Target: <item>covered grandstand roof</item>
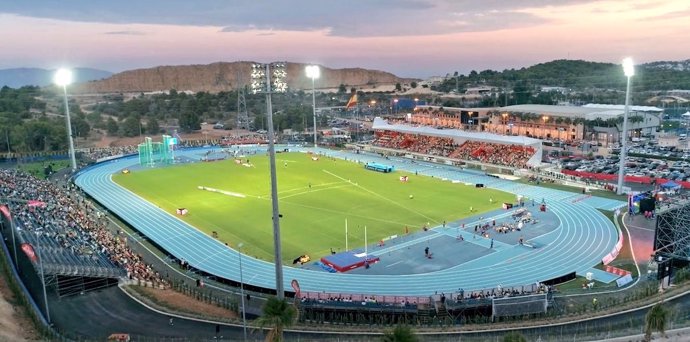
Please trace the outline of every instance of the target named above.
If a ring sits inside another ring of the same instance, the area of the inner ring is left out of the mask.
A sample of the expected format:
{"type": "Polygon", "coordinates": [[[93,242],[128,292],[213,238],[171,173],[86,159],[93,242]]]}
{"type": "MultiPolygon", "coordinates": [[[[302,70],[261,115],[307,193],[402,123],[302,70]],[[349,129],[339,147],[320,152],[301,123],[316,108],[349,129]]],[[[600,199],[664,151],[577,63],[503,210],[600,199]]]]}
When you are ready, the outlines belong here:
{"type": "MultiPolygon", "coordinates": [[[[623,105],[599,104],[590,104],[583,105],[584,108],[593,108],[613,110],[618,110],[623,111],[625,106],[623,105]]],[[[651,106],[640,106],[630,105],[630,111],[637,112],[652,112],[659,113],[663,112],[663,109],[657,107],[651,106]]]]}
{"type": "Polygon", "coordinates": [[[379,117],[375,117],[372,128],[375,130],[386,130],[414,134],[418,134],[449,138],[454,138],[494,143],[517,145],[533,145],[537,144],[541,147],[541,140],[520,136],[507,136],[483,132],[474,132],[455,129],[439,129],[429,126],[416,126],[400,124],[391,124],[379,117]]]}
{"type": "MultiPolygon", "coordinates": [[[[589,104],[581,107],[573,106],[540,105],[536,104],[526,104],[524,105],[517,105],[502,107],[499,109],[503,111],[520,112],[551,116],[562,117],[579,118],[587,120],[596,120],[597,118],[605,120],[618,117],[624,115],[624,106],[620,105],[603,105],[589,104]]],[[[631,106],[630,109],[633,112],[655,112],[655,110],[647,110],[650,108],[659,108],[647,106],[631,106]]]]}

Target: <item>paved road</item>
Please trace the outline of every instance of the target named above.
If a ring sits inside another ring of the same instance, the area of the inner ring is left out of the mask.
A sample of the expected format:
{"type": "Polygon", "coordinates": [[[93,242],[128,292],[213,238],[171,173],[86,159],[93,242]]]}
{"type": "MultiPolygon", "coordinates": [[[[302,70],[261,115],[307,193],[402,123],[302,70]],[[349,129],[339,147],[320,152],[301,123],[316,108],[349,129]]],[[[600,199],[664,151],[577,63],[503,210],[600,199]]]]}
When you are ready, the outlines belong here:
{"type": "MultiPolygon", "coordinates": [[[[68,331],[78,334],[83,338],[103,340],[112,333],[128,333],[135,337],[144,335],[150,338],[205,340],[213,339],[217,324],[174,318],[172,327],[169,323],[170,316],[152,311],[142,306],[125,294],[117,286],[102,290],[60,300],[53,299],[51,306],[55,326],[62,331],[68,331]]],[[[585,341],[617,337],[616,330],[625,329],[630,334],[641,333],[642,323],[647,310],[643,309],[628,313],[596,320],[532,329],[521,330],[531,341],[541,337],[542,341],[585,341]],[[595,336],[592,331],[598,332],[595,336]]],[[[341,333],[320,331],[315,333],[295,332],[286,333],[287,340],[312,341],[369,341],[376,338],[375,334],[363,335],[349,335],[341,333]]],[[[678,315],[687,321],[690,317],[690,293],[677,299],[666,302],[669,307],[675,307],[678,315]]],[[[461,337],[463,341],[493,340],[502,336],[504,332],[488,332],[463,333],[461,337]]],[[[224,340],[242,340],[242,328],[222,325],[220,329],[224,340]]],[[[441,333],[425,334],[424,341],[457,341],[460,336],[441,333]]],[[[263,340],[263,336],[260,332],[249,329],[250,340],[263,340]]]]}

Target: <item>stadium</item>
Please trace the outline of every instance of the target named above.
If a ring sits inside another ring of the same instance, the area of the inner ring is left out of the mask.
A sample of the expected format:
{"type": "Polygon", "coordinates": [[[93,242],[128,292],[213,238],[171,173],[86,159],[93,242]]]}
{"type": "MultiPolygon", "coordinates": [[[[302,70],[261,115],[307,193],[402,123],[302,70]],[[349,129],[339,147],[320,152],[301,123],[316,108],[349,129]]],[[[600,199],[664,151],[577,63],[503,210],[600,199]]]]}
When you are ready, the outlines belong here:
{"type": "MultiPolygon", "coordinates": [[[[548,313],[559,284],[583,278],[592,284],[625,284],[629,272],[599,266],[609,264],[623,248],[623,233],[607,215],[627,205],[623,201],[517,182],[512,174],[539,165],[541,142],[535,139],[395,123],[377,117],[372,124],[376,139],[369,144],[353,144],[342,150],[291,145],[275,146],[283,249],[282,259],[286,295],[300,303],[303,319],[309,321],[327,312],[332,318],[346,316],[352,305],[376,310],[390,321],[440,319],[439,305],[450,322],[483,312],[494,319],[548,313]]],[[[166,137],[157,146],[148,139],[136,149],[120,150],[77,172],[72,186],[104,209],[87,208],[87,214],[119,219],[134,231],[133,237],[151,244],[162,253],[158,258],[197,277],[197,284],[242,285],[249,292],[275,294],[276,277],[272,251],[268,146],[263,144],[185,147],[166,137]]],[[[13,202],[9,210],[20,210],[15,237],[25,253],[21,258],[44,273],[59,297],[109,287],[118,282],[165,288],[176,282],[128,251],[129,260],[114,258],[109,246],[75,250],[68,240],[89,240],[78,232],[69,232],[63,239],[60,226],[44,225],[42,229],[32,229],[44,219],[39,211],[50,206],[50,199],[38,192],[34,201],[13,202]],[[25,244],[50,257],[37,262],[36,254],[26,252],[25,244]]],[[[10,225],[11,214],[5,211],[4,233],[10,225]]],[[[116,250],[123,240],[116,236],[116,250]]]]}
{"type": "MultiPolygon", "coordinates": [[[[170,135],[138,137],[140,144],[78,151],[70,144],[69,155],[23,155],[17,168],[0,169],[0,220],[3,239],[3,267],[49,340],[207,340],[211,339],[250,340],[372,340],[414,326],[427,340],[488,340],[512,331],[537,340],[562,340],[581,333],[580,339],[611,338],[611,330],[634,336],[640,323],[650,321],[643,311],[663,298],[683,304],[689,299],[670,283],[682,285],[687,276],[688,201],[681,183],[630,184],[633,178],[621,178],[619,185],[589,179],[544,163],[547,144],[531,132],[534,113],[599,115],[600,108],[505,107],[488,109],[456,108],[446,113],[441,107],[414,107],[412,112],[361,118],[355,92],[338,118],[329,120],[350,128],[331,128],[337,138],[318,140],[314,105],[313,146],[287,128],[276,138],[270,114],[267,132],[240,129],[217,138],[189,139],[172,130],[170,135]],[[71,166],[54,175],[52,163],[43,169],[46,181],[24,171],[53,157],[70,159],[71,166]],[[526,110],[524,125],[530,133],[513,135],[506,123],[489,120],[516,114],[526,110]],[[642,271],[636,258],[644,254],[651,259],[642,271]]],[[[285,92],[282,84],[263,81],[271,65],[252,65],[252,73],[263,76],[251,86],[266,94],[267,112],[272,113],[270,84],[285,92]]],[[[658,121],[644,120],[645,129],[652,130],[658,121]]],[[[588,156],[590,164],[604,159],[588,156]]],[[[584,133],[584,125],[570,132],[584,133]]],[[[553,137],[543,128],[542,137],[553,137]]]]}

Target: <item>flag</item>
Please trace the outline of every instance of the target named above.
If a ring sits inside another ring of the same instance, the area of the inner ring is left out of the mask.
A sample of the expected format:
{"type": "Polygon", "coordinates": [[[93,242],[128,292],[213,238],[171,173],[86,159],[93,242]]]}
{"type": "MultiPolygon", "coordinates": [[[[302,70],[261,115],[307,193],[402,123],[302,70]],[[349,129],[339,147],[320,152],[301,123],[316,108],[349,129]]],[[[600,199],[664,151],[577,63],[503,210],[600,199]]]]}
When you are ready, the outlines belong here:
{"type": "Polygon", "coordinates": [[[27,202],[27,206],[32,207],[45,207],[46,204],[44,202],[36,200],[30,200],[27,202]]]}
{"type": "Polygon", "coordinates": [[[349,109],[357,105],[357,95],[356,93],[352,95],[352,96],[349,100],[346,105],[346,109],[349,109]]]}
{"type": "Polygon", "coordinates": [[[8,205],[1,205],[0,208],[0,212],[2,212],[7,219],[11,219],[11,215],[8,207],[6,206],[8,205]]]}
{"type": "Polygon", "coordinates": [[[37,262],[38,260],[37,256],[33,247],[28,243],[22,243],[20,246],[21,249],[27,256],[32,262],[37,262]]]}

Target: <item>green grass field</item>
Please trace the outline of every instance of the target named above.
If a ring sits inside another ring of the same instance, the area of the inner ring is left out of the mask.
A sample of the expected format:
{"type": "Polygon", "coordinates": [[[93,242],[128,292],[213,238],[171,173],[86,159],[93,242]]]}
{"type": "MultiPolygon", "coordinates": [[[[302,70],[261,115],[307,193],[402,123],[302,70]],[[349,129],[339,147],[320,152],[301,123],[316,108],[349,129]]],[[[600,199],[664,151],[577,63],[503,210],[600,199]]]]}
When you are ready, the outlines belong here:
{"type": "MultiPolygon", "coordinates": [[[[328,254],[330,249],[343,250],[345,246],[345,223],[347,219],[349,248],[362,247],[364,243],[364,227],[367,227],[368,243],[372,244],[387,236],[404,234],[406,226],[410,232],[420,230],[425,225],[434,226],[468,216],[470,205],[475,209],[474,215],[500,207],[501,203],[514,201],[514,195],[494,190],[475,187],[397,171],[386,174],[367,170],[355,163],[324,158],[314,162],[309,155],[302,153],[282,153],[277,155],[278,190],[280,202],[283,263],[289,263],[297,256],[307,254],[316,259],[328,254]],[[398,179],[403,175],[409,175],[409,182],[403,182],[398,179]]],[[[182,219],[209,235],[214,231],[218,233],[218,239],[233,246],[243,241],[246,253],[267,260],[272,260],[273,256],[269,169],[267,156],[250,156],[251,167],[236,164],[233,160],[182,165],[113,175],[115,181],[170,213],[181,207],[188,208],[189,214],[182,219]],[[227,193],[199,190],[200,186],[221,190],[227,193]]]]}

